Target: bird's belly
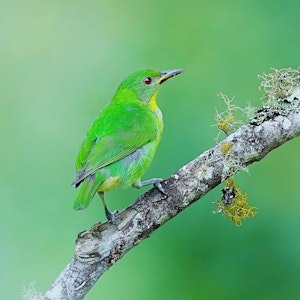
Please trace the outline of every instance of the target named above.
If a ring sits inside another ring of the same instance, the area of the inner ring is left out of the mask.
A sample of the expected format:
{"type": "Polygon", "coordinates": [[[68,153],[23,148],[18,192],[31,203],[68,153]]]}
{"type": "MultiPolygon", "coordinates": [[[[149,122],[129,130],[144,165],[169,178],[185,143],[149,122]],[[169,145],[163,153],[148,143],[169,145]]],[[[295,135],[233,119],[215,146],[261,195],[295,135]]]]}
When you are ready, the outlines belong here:
{"type": "Polygon", "coordinates": [[[119,176],[115,176],[113,177],[111,176],[102,182],[98,189],[99,192],[104,191],[108,191],[118,187],[120,184],[120,178],[119,176]]]}

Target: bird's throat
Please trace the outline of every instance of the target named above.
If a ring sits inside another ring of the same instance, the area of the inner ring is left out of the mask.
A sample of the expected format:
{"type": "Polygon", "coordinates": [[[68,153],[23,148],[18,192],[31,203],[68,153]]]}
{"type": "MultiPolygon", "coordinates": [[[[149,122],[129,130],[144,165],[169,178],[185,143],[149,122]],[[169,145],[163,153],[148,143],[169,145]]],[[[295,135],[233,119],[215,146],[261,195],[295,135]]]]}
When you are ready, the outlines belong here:
{"type": "Polygon", "coordinates": [[[157,102],[156,100],[157,92],[155,92],[151,97],[149,101],[149,108],[154,112],[156,112],[158,108],[157,102]]]}

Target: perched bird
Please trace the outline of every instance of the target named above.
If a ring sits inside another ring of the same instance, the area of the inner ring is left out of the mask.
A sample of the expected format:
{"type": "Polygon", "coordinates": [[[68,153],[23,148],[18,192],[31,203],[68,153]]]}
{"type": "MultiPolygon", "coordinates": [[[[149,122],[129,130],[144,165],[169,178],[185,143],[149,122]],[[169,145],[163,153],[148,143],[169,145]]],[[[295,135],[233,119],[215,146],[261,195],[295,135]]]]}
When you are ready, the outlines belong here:
{"type": "Polygon", "coordinates": [[[154,178],[145,181],[141,181],[142,176],[151,164],[161,138],[163,127],[162,113],[157,105],[156,97],[161,84],[170,78],[184,72],[180,70],[158,71],[147,69],[131,74],[121,82],[111,102],[104,109],[88,131],[79,151],[76,162],[76,179],[71,183],[80,189],[74,204],[74,209],[79,210],[86,208],[97,192],[101,198],[108,221],[114,221],[114,214],[109,211],[105,203],[104,192],[120,187],[126,187],[131,185],[137,189],[147,185],[152,184],[162,192],[164,192],[160,183],[162,179],[154,178]]]}

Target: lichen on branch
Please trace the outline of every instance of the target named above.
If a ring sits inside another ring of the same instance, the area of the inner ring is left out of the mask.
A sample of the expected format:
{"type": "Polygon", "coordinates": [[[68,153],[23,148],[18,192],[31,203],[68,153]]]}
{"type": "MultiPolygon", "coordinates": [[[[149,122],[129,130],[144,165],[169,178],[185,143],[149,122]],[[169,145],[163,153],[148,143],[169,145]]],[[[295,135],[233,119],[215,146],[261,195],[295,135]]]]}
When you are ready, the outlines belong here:
{"type": "MultiPolygon", "coordinates": [[[[272,73],[259,75],[262,81],[259,88],[264,90],[264,102],[261,108],[256,111],[255,115],[253,115],[254,108],[248,105],[246,108],[241,108],[233,103],[234,98],[230,99],[225,94],[221,93],[218,95],[224,102],[226,106],[226,110],[220,114],[217,110],[216,118],[218,129],[227,135],[235,129],[237,125],[242,124],[235,112],[241,112],[248,116],[248,122],[252,125],[258,126],[268,120],[272,120],[277,116],[286,116],[292,113],[298,113],[300,110],[300,72],[291,68],[279,69],[281,70],[273,69],[272,73]]],[[[248,197],[241,189],[236,186],[236,182],[233,177],[237,170],[247,170],[244,163],[241,158],[241,152],[234,149],[235,145],[231,142],[221,142],[220,147],[221,151],[224,156],[226,162],[223,171],[223,178],[226,182],[219,200],[213,202],[217,205],[217,210],[213,212],[220,213],[231,220],[238,226],[242,225],[242,221],[250,216],[254,217],[257,209],[249,205],[248,201],[248,197]]],[[[290,124],[287,121],[286,125],[290,124]]],[[[220,132],[217,139],[218,140],[220,132]]]]}

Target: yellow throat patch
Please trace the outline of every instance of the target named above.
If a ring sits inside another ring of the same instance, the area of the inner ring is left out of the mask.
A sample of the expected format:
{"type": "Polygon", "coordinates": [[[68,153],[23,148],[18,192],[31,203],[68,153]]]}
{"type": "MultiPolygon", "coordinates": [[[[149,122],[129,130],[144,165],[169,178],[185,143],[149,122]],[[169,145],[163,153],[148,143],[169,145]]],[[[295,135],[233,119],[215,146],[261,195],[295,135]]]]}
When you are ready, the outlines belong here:
{"type": "Polygon", "coordinates": [[[156,100],[157,92],[155,92],[151,97],[149,101],[149,108],[153,111],[155,112],[158,108],[157,102],[156,100]]]}

